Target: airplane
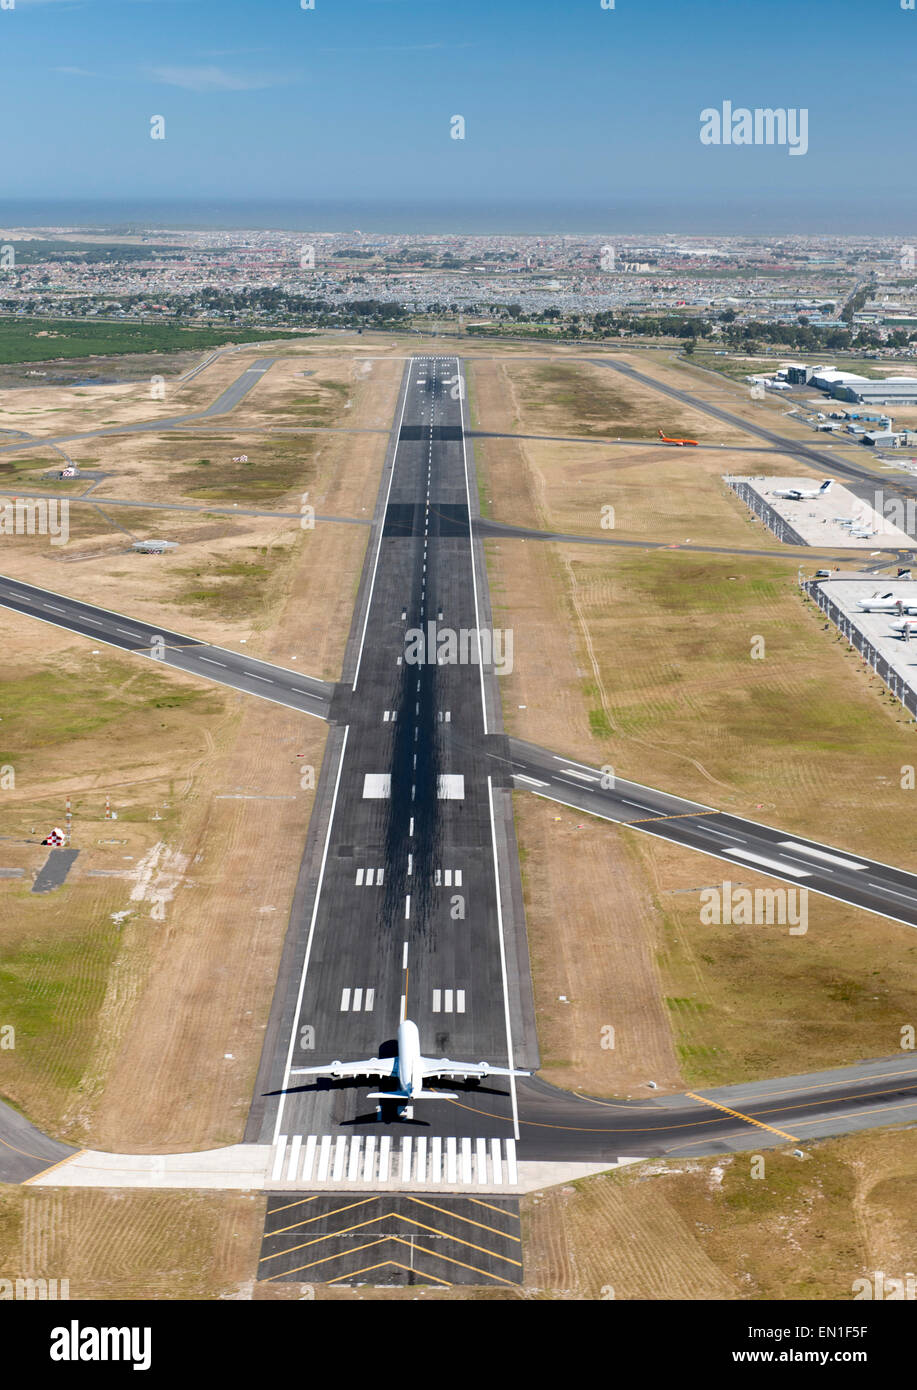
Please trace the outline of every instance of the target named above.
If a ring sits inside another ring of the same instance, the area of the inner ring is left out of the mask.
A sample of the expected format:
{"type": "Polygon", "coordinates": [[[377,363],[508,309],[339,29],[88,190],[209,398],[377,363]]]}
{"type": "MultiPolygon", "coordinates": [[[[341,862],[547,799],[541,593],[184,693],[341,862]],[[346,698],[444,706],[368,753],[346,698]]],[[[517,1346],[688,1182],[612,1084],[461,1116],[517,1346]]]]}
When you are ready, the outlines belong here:
{"type": "Polygon", "coordinates": [[[698,446],[698,441],[692,439],[682,438],[670,438],[664,435],[661,429],[658,432],[660,438],[665,442],[679,446],[691,445],[698,446]]]}
{"type": "Polygon", "coordinates": [[[917,597],[912,602],[889,592],[882,595],[875,594],[868,598],[859,600],[860,610],[864,612],[893,613],[917,612],[917,597]]]}
{"type": "Polygon", "coordinates": [[[777,489],[772,492],[771,496],[792,500],[808,500],[823,497],[830,489],[834,479],[826,479],[819,489],[810,490],[797,488],[777,489]]]}
{"type": "Polygon", "coordinates": [[[379,1101],[398,1101],[398,1116],[410,1119],[413,1115],[413,1102],[418,1100],[459,1099],[456,1093],[424,1089],[424,1080],[435,1077],[480,1079],[489,1076],[528,1075],[532,1073],[485,1063],[462,1063],[443,1058],[432,1058],[421,1055],[418,1027],[413,1021],[403,1020],[398,1027],[396,1056],[387,1058],[375,1057],[360,1061],[346,1063],[337,1061],[321,1066],[291,1068],[290,1076],[315,1075],[336,1079],[366,1077],[395,1077],[399,1083],[398,1089],[368,1093],[368,1099],[379,1101]]]}
{"type": "Polygon", "coordinates": [[[891,624],[892,630],[898,633],[903,640],[909,640],[914,637],[917,637],[917,619],[911,618],[907,618],[900,622],[891,624]]]}

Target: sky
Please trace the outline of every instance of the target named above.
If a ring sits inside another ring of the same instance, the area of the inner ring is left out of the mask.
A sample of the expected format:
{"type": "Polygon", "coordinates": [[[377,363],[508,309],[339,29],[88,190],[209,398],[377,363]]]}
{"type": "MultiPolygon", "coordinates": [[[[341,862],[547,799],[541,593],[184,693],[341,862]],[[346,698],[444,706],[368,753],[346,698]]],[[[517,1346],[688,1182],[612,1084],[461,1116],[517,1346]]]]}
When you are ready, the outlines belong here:
{"type": "Polygon", "coordinates": [[[659,198],[711,205],[874,206],[876,230],[914,201],[917,136],[917,11],[902,10],[902,0],[616,0],[609,10],[598,0],[322,0],[303,10],[299,0],[17,0],[0,0],[3,199],[317,199],[601,202],[659,198]],[[734,106],[808,110],[808,151],[795,157],[786,146],[701,144],[701,111],[734,106]],[[163,117],[165,139],[151,140],[151,119],[163,117]],[[464,117],[465,139],[451,138],[454,116],[464,117]]]}

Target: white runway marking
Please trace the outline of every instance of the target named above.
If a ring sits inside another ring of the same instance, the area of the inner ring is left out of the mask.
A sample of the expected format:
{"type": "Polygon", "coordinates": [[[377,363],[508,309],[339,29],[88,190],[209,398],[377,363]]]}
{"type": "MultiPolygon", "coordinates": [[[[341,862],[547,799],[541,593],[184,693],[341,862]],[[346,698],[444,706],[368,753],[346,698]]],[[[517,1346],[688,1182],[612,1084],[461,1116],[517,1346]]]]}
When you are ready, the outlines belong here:
{"type": "Polygon", "coordinates": [[[438,774],[437,779],[437,795],[439,799],[464,799],[464,774],[438,774]]]}
{"type": "Polygon", "coordinates": [[[385,799],[391,796],[391,774],[365,774],[364,778],[363,799],[385,799]]]}
{"type": "Polygon", "coordinates": [[[793,867],[777,860],[772,859],[738,848],[727,848],[725,852],[736,856],[748,862],[763,866],[797,878],[803,878],[811,876],[810,872],[793,867]]]}
{"type": "Polygon", "coordinates": [[[808,846],[796,841],[789,840],[780,842],[780,847],[794,851],[801,854],[843,867],[859,871],[865,870],[867,866],[841,856],[808,846]]]}

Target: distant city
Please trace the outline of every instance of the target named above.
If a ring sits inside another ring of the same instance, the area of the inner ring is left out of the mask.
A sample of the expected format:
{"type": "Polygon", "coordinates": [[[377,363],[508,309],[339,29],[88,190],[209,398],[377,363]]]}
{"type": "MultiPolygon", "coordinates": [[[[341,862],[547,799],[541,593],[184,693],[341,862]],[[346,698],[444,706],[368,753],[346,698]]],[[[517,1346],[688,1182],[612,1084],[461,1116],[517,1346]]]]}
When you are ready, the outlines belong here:
{"type": "Polygon", "coordinates": [[[579,338],[667,337],[748,349],[853,350],[911,357],[917,337],[917,273],[914,246],[898,237],[719,237],[667,234],[645,237],[605,235],[412,235],[391,233],[87,228],[70,225],[0,229],[0,313],[23,317],[71,317],[273,327],[436,326],[469,333],[579,338]]]}

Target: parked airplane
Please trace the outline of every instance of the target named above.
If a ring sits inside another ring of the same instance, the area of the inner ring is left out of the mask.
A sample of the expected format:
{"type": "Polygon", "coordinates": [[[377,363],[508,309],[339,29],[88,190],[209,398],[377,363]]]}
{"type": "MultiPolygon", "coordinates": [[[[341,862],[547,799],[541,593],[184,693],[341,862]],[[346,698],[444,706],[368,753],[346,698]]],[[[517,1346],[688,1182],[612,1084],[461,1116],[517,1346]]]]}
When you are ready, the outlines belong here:
{"type": "Polygon", "coordinates": [[[893,613],[917,613],[917,597],[913,600],[906,600],[890,591],[881,595],[877,593],[865,599],[859,600],[859,609],[864,612],[893,613]]]}
{"type": "Polygon", "coordinates": [[[905,618],[903,621],[892,624],[892,630],[898,633],[902,640],[909,640],[917,637],[917,619],[913,618],[905,618]]]}
{"type": "Polygon", "coordinates": [[[665,442],[679,446],[691,445],[698,446],[698,441],[692,439],[682,438],[672,438],[665,436],[661,428],[658,432],[660,438],[665,442]]]}
{"type": "Polygon", "coordinates": [[[462,1063],[443,1058],[432,1058],[421,1055],[418,1028],[414,1022],[405,1019],[399,1026],[397,1036],[397,1055],[389,1058],[375,1057],[360,1061],[345,1063],[337,1061],[322,1066],[291,1068],[290,1076],[315,1075],[337,1079],[367,1077],[395,1077],[399,1084],[397,1089],[369,1093],[368,1100],[400,1102],[398,1113],[406,1118],[412,1118],[412,1103],[417,1100],[436,1099],[459,1099],[455,1093],[424,1089],[424,1081],[430,1078],[480,1078],[492,1076],[531,1075],[527,1073],[486,1063],[462,1063]]]}
{"type": "Polygon", "coordinates": [[[826,479],[818,489],[809,490],[797,488],[775,489],[771,494],[772,496],[791,500],[808,500],[824,496],[829,491],[834,479],[826,479]]]}

